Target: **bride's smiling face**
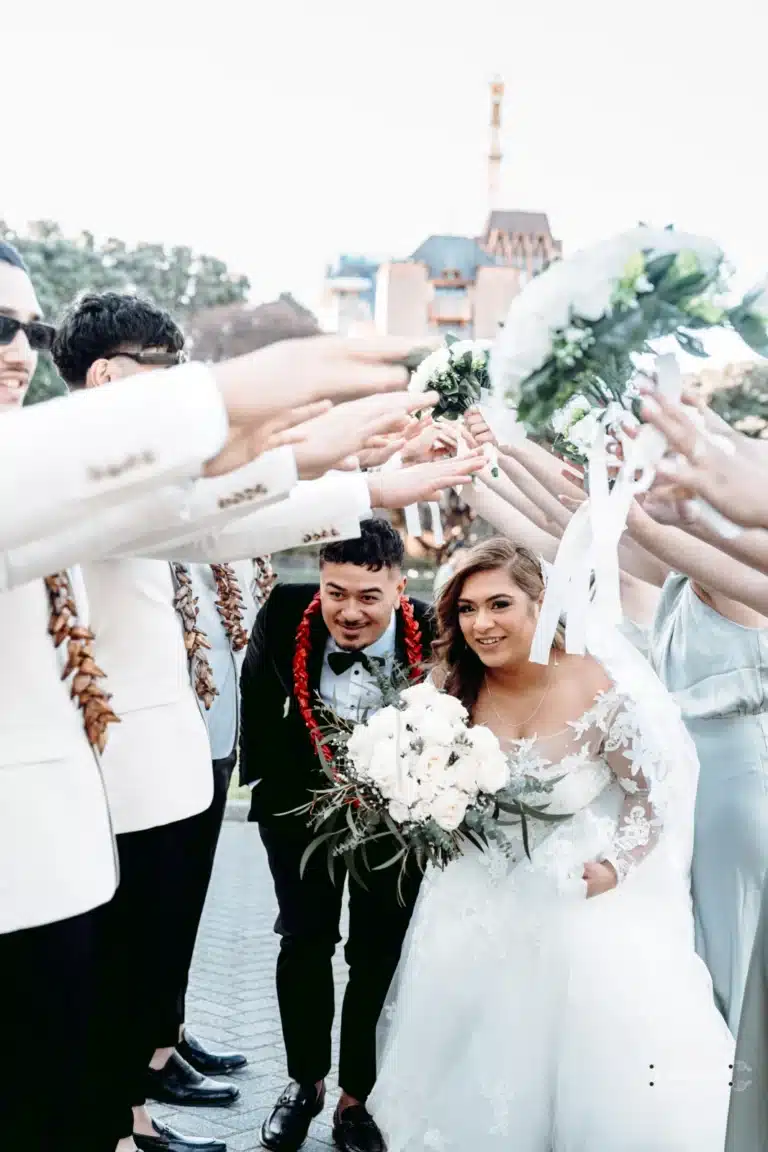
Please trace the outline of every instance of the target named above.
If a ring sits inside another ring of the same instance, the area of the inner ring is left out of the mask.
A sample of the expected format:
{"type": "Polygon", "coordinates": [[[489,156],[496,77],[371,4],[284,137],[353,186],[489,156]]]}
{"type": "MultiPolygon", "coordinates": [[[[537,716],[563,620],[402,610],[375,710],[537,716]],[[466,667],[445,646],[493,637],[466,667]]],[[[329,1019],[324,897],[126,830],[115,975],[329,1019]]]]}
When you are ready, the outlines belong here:
{"type": "Polygon", "coordinates": [[[503,569],[472,573],[464,583],[457,604],[459,624],[468,647],[477,654],[483,664],[489,667],[500,667],[528,660],[540,610],[540,603],[530,598],[503,569]]]}

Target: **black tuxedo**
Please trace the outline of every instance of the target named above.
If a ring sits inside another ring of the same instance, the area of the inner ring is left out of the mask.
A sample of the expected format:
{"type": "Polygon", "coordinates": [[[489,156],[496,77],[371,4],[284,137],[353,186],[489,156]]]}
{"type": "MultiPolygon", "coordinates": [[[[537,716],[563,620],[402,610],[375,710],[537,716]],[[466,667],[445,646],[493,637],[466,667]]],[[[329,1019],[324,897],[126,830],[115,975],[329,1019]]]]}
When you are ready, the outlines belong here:
{"type": "MultiPolygon", "coordinates": [[[[309,801],[312,791],[328,783],[294,696],[293,669],[297,632],[303,615],[318,588],[307,585],[277,585],[257,618],[242,671],[240,761],[241,783],[255,783],[249,819],[258,822],[274,880],[279,910],[275,931],[282,937],[277,969],[277,987],[289,1075],[304,1086],[324,1079],[330,1070],[334,996],[332,958],[340,937],[340,916],[346,866],[338,859],[332,881],[322,847],[311,858],[302,878],[299,873],[301,857],[314,835],[303,817],[281,815],[309,801]]],[[[403,906],[397,899],[398,866],[371,872],[359,864],[364,889],[350,878],[348,940],[344,951],[350,972],[342,1013],[339,1082],[342,1089],[364,1102],[376,1078],[375,1045],[376,1025],[397,964],[422,877],[414,865],[402,883],[403,906]]],[[[314,701],[319,686],[328,631],[319,612],[312,618],[308,667],[310,693],[314,701]]],[[[425,660],[429,656],[432,633],[428,607],[412,600],[415,617],[421,628],[425,660]]],[[[368,853],[372,868],[393,856],[393,845],[385,839],[374,843],[368,853]]],[[[403,617],[397,612],[395,660],[406,667],[403,617]]]]}

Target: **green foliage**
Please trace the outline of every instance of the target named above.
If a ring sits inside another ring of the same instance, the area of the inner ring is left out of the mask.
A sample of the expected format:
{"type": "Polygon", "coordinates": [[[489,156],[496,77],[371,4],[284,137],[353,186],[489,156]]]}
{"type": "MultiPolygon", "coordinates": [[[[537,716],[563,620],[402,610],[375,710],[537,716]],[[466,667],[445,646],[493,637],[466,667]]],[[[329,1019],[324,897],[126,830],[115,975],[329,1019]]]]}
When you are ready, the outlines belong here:
{"type": "Polygon", "coordinates": [[[649,351],[654,340],[672,335],[687,354],[705,358],[706,349],[692,331],[721,326],[736,331],[749,346],[764,355],[768,350],[768,327],[758,308],[758,294],[749,295],[730,311],[717,307],[714,298],[722,286],[722,268],[702,269],[695,253],[684,251],[654,255],[652,250],[637,253],[628,263],[624,277],[616,283],[609,308],[595,323],[572,313],[568,327],[553,334],[552,357],[522,382],[518,394],[509,397],[530,434],[541,434],[557,411],[575,394],[584,394],[592,404],[603,407],[612,400],[624,405],[626,385],[633,372],[633,353],[649,351]]]}
{"type": "MultiPolygon", "coordinates": [[[[233,275],[222,261],[183,246],[170,247],[144,242],[131,246],[113,237],[99,243],[89,231],[73,238],[65,236],[56,222],[42,221],[31,225],[26,233],[16,233],[0,219],[0,237],[16,246],[26,261],[45,316],[54,324],[75,297],[84,292],[113,290],[146,296],[159,306],[167,309],[182,326],[201,310],[246,301],[250,285],[247,278],[233,275]]],[[[48,357],[41,357],[38,369],[29,391],[26,403],[33,403],[67,392],[48,357]]]]}

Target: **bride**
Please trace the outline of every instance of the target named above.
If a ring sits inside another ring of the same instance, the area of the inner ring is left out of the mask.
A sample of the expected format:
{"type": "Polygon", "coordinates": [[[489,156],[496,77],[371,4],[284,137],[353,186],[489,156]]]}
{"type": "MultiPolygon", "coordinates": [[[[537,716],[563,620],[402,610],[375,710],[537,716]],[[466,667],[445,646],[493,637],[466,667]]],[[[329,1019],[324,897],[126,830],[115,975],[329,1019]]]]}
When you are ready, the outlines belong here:
{"type": "Polygon", "coordinates": [[[697,761],[675,706],[628,640],[596,631],[589,648],[601,657],[566,655],[559,632],[548,667],[528,660],[544,589],[541,565],[530,551],[500,538],[475,547],[439,596],[436,682],[466,705],[474,722],[491,728],[509,752],[515,770],[555,784],[543,800],[562,822],[529,822],[531,860],[525,854],[519,823],[507,827],[511,855],[469,848],[461,860],[427,874],[380,1027],[379,1078],[367,1105],[396,1152],[723,1152],[734,1043],[714,1004],[709,974],[694,950],[689,883],[697,761]]]}

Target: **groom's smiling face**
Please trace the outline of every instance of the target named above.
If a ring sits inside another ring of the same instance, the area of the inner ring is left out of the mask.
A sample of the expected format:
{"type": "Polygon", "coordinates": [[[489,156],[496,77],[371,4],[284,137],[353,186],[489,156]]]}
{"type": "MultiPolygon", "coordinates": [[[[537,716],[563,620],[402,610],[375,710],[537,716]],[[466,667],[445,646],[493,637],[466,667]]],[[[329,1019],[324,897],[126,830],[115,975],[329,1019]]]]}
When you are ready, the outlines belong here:
{"type": "Polygon", "coordinates": [[[353,564],[341,564],[329,562],[322,565],[320,576],[321,607],[323,619],[333,639],[340,648],[353,651],[365,649],[377,641],[385,632],[406,585],[406,580],[400,569],[383,567],[377,571],[353,564]]]}

